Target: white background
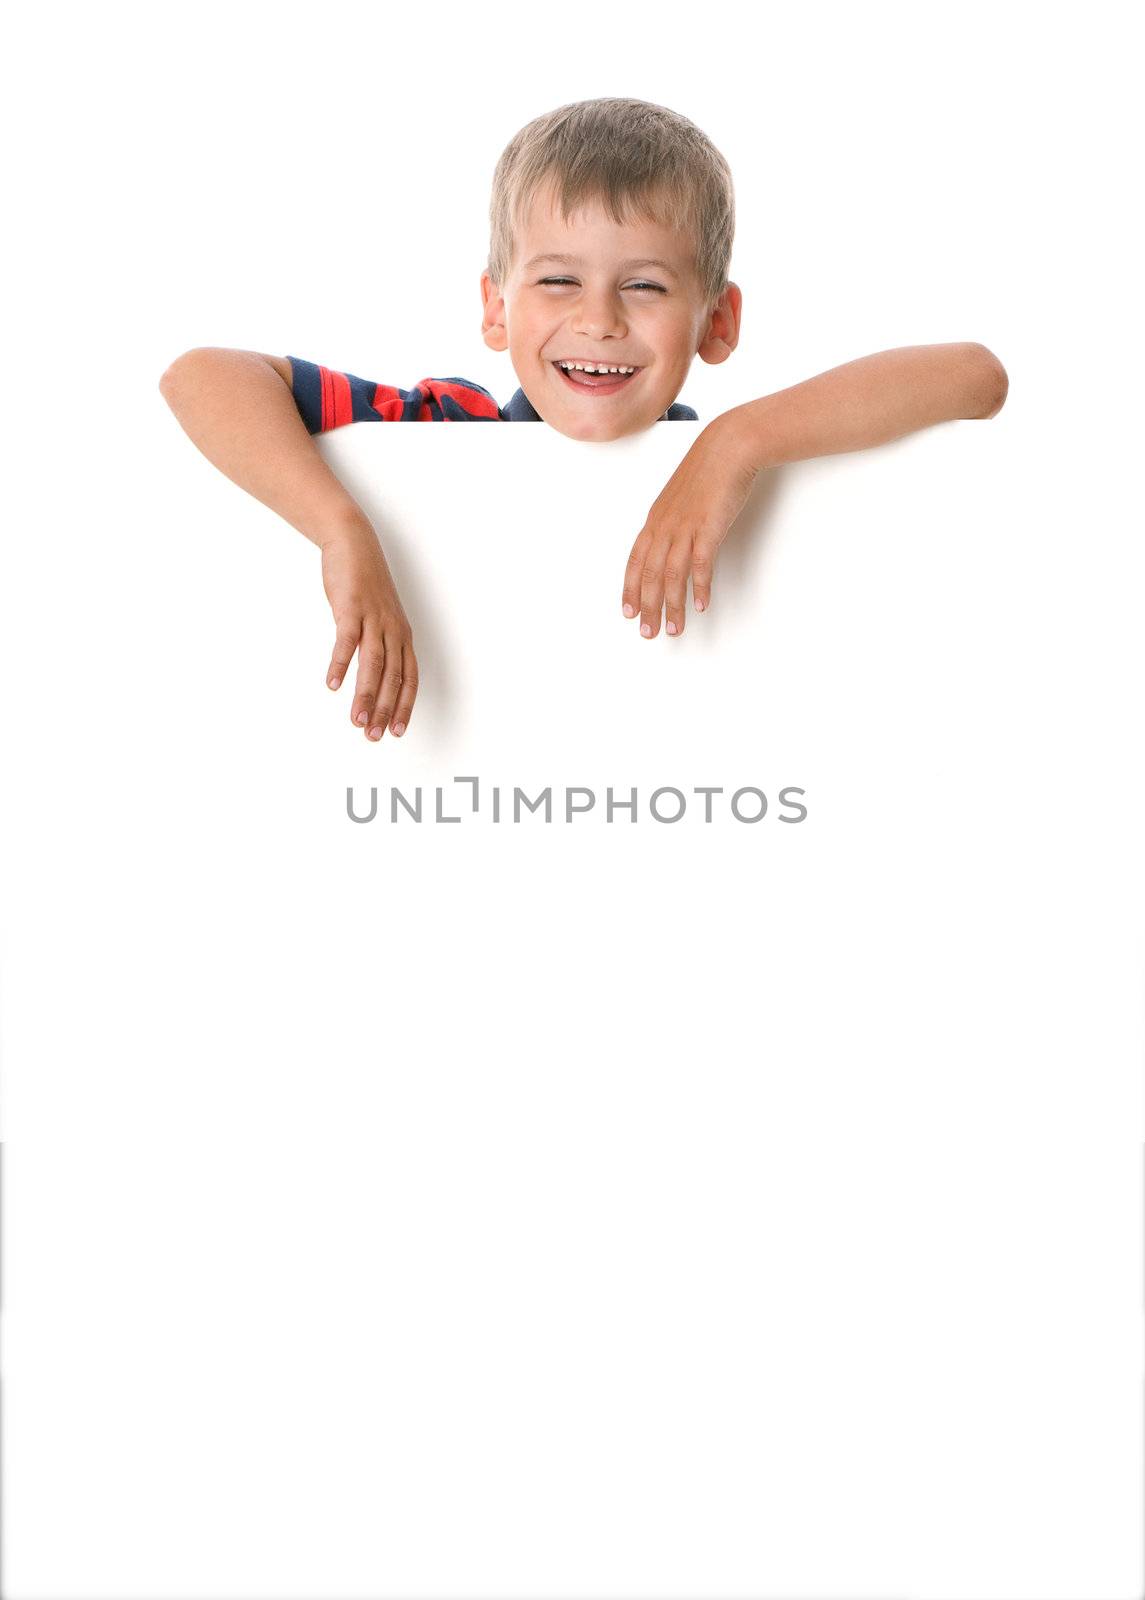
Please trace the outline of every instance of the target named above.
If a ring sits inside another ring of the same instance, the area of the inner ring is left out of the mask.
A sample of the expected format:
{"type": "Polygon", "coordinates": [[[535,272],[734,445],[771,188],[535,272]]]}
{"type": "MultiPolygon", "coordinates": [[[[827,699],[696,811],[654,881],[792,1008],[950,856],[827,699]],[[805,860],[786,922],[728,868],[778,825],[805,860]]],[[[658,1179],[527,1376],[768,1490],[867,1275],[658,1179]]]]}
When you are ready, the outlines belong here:
{"type": "Polygon", "coordinates": [[[1142,817],[1140,424],[1132,8],[760,7],[749,32],[727,12],[585,6],[390,8],[57,8],[11,29],[4,112],[11,169],[6,408],[10,497],[3,594],[5,781],[2,1053],[4,1130],[3,1593],[10,1600],[117,1597],[908,1596],[1129,1600],[1142,1594],[1142,817]],[[720,557],[711,613],[649,643],[618,615],[623,563],[649,505],[698,429],[679,423],[609,447],[582,447],[546,429],[345,430],[322,447],[372,509],[414,627],[424,685],[406,738],[368,747],[323,681],[333,635],[313,546],[214,472],[183,436],[156,389],[167,362],[199,343],[292,353],[396,385],[457,373],[508,399],[517,379],[478,336],[489,183],[499,150],[524,121],[566,100],[626,93],[681,109],[712,136],[735,172],[743,342],[725,366],[695,366],[681,395],[701,417],[887,346],[978,339],[1011,374],[1004,412],[762,479],[720,557]],[[598,813],[571,824],[352,825],[345,787],[446,785],[463,773],[506,788],[594,787],[598,813]],[[805,787],[807,823],[654,823],[643,807],[656,786],[805,787]],[[600,819],[606,784],[642,802],[637,825],[600,819]]]}

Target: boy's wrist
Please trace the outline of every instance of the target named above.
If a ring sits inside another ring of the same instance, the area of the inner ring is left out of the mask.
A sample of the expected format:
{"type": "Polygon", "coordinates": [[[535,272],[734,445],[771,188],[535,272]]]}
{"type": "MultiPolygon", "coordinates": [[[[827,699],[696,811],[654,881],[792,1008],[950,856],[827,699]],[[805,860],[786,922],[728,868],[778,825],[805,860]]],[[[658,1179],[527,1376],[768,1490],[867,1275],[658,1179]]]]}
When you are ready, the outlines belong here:
{"type": "Polygon", "coordinates": [[[377,545],[376,531],[360,508],[354,507],[342,511],[325,521],[320,529],[313,537],[315,542],[323,552],[330,546],[367,542],[377,545]]]}
{"type": "Polygon", "coordinates": [[[733,457],[738,465],[745,470],[755,473],[775,464],[769,457],[768,444],[767,404],[769,397],[739,405],[715,417],[708,427],[719,441],[721,448],[733,457]]]}

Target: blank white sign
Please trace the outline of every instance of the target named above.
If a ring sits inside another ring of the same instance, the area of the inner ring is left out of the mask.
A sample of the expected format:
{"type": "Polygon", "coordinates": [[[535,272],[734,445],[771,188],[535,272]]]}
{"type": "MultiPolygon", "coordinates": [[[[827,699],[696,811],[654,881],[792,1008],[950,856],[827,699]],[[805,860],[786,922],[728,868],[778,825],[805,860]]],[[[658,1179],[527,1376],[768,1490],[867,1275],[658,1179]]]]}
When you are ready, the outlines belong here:
{"type": "Polygon", "coordinates": [[[75,652],[75,717],[15,710],[26,780],[10,802],[5,928],[5,1584],[16,1597],[634,1597],[1127,1595],[1140,1586],[1141,1304],[1141,551],[1110,518],[1077,525],[1011,413],[762,476],[719,556],[711,611],[647,642],[619,610],[628,549],[698,425],[667,424],[608,446],[579,445],[545,428],[344,428],[319,446],[373,516],[413,627],[423,683],[407,735],[368,745],[324,680],[334,634],[314,548],[198,458],[157,399],[120,531],[80,547],[54,614],[75,652]]]}

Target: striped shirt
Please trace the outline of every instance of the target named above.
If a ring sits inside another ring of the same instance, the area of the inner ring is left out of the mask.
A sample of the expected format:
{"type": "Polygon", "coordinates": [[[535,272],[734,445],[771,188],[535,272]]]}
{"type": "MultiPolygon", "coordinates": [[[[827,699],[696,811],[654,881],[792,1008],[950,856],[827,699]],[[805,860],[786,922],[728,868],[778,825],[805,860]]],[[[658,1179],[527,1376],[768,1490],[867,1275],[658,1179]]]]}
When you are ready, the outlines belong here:
{"type": "MultiPolygon", "coordinates": [[[[385,385],[290,356],[294,399],[309,433],[315,434],[357,421],[542,421],[520,387],[505,407],[499,408],[491,394],[481,386],[461,378],[423,379],[410,391],[385,385]]],[[[696,412],[687,405],[673,402],[658,420],[699,420],[696,412]]]]}

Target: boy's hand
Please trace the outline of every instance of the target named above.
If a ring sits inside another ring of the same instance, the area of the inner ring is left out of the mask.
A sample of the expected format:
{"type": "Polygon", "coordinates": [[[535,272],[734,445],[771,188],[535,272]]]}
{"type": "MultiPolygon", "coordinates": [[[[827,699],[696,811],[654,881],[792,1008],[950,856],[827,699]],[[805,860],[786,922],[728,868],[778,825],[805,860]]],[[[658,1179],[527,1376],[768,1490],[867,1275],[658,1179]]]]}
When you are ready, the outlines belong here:
{"type": "Polygon", "coordinates": [[[388,724],[393,734],[399,737],[408,723],[418,688],[418,673],[410,626],[373,528],[365,523],[356,523],[340,530],[321,545],[323,585],[334,615],[337,634],[326,682],[334,690],[339,686],[357,649],[359,670],[350,715],[355,725],[364,727],[367,739],[379,740],[388,724]]]}
{"type": "Polygon", "coordinates": [[[691,573],[696,611],[709,607],[715,554],[747,498],[758,469],[750,462],[730,413],[723,414],[703,429],[654,503],[631,552],[625,574],[622,602],[625,617],[641,616],[641,634],[650,638],[657,634],[666,601],[667,634],[680,634],[684,625],[687,579],[691,573]]]}

